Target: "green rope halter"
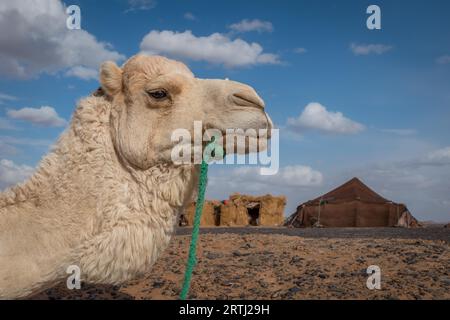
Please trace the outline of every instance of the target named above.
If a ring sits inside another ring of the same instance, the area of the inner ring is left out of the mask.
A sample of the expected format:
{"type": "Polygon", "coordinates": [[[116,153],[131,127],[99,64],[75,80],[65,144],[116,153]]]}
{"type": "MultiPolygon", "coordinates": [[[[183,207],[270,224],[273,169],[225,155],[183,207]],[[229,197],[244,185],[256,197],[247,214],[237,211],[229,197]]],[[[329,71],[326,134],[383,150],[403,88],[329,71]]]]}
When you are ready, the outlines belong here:
{"type": "Polygon", "coordinates": [[[203,153],[203,157],[200,169],[200,173],[197,199],[190,246],[189,251],[188,259],[186,267],[182,289],[180,295],[180,300],[185,300],[189,291],[193,270],[197,262],[196,253],[201,218],[207,181],[208,163],[210,159],[209,155],[215,153],[213,157],[216,158],[216,156],[222,158],[223,156],[223,149],[215,143],[215,137],[213,136],[210,143],[206,147],[203,153]]]}

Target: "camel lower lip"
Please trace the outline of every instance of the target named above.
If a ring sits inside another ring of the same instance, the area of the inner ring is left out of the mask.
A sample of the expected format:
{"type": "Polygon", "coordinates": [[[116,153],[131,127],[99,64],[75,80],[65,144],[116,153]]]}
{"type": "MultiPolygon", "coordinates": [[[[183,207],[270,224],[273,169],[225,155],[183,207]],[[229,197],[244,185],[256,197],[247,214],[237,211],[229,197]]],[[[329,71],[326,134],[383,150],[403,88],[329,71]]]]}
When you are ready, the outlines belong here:
{"type": "MultiPolygon", "coordinates": [[[[265,138],[271,138],[267,136],[269,135],[254,135],[242,133],[236,132],[234,131],[238,129],[227,129],[229,130],[233,130],[233,132],[221,131],[225,138],[227,136],[233,137],[237,137],[252,138],[258,138],[256,139],[265,138]]],[[[249,130],[247,129],[239,129],[240,130],[249,130]]],[[[267,129],[263,129],[261,130],[265,130],[267,129]]]]}
{"type": "Polygon", "coordinates": [[[263,107],[260,105],[254,103],[248,102],[244,103],[236,103],[236,101],[233,101],[236,108],[246,108],[244,109],[250,108],[254,108],[259,110],[263,110],[263,107]]]}

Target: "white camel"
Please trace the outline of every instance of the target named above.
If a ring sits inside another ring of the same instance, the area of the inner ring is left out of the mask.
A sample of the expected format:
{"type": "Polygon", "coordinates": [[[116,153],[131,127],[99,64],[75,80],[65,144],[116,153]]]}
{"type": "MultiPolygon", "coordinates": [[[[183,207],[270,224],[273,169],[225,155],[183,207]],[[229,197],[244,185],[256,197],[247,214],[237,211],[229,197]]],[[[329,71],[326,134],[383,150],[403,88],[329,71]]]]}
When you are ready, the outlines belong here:
{"type": "Polygon", "coordinates": [[[234,81],[195,78],[185,64],[162,57],[138,55],[128,60],[121,68],[111,62],[105,62],[100,69],[101,92],[82,99],[78,104],[70,124],[49,154],[42,160],[33,176],[27,181],[0,194],[0,299],[23,297],[47,287],[67,276],[66,269],[70,264],[80,267],[82,281],[109,284],[119,284],[148,272],[151,266],[168,244],[175,227],[179,212],[192,198],[198,179],[199,165],[175,165],[171,160],[171,151],[174,145],[170,134],[177,128],[193,129],[193,121],[200,120],[205,128],[216,128],[223,130],[230,128],[271,128],[272,124],[264,110],[264,103],[251,87],[234,81]]]}

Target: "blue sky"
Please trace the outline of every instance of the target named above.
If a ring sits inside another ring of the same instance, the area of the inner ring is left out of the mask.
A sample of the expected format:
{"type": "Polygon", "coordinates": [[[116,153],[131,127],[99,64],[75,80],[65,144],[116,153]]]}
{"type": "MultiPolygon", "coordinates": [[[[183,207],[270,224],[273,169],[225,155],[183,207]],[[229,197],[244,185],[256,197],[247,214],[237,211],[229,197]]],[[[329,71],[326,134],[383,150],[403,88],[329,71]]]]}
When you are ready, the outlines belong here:
{"type": "Polygon", "coordinates": [[[141,51],[174,57],[186,63],[199,78],[228,78],[253,85],[266,102],[267,111],[280,129],[280,174],[276,177],[261,177],[251,168],[244,172],[232,166],[212,167],[208,197],[225,198],[232,192],[269,193],[288,195],[287,213],[291,213],[297,205],[357,176],[382,195],[395,201],[406,203],[414,215],[422,220],[450,221],[450,18],[450,3],[446,1],[197,1],[150,1],[146,0],[76,1],[41,0],[34,3],[23,1],[3,1],[0,7],[0,134],[0,187],[5,187],[26,177],[66,126],[78,100],[97,88],[96,71],[102,61],[110,59],[120,62],[141,51]],[[77,4],[81,10],[81,30],[66,30],[64,6],[77,4]],[[373,3],[381,8],[381,30],[368,30],[366,8],[373,3]],[[221,50],[227,46],[233,48],[228,54],[221,50]],[[211,51],[201,47],[211,43],[211,51]],[[178,44],[169,46],[171,40],[178,44]]]}

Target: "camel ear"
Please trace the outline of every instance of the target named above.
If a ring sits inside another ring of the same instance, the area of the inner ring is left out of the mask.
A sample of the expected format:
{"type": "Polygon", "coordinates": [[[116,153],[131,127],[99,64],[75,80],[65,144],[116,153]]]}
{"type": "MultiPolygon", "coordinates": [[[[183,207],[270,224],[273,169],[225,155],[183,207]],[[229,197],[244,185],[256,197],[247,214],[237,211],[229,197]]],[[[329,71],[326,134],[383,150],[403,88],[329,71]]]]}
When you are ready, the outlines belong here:
{"type": "Polygon", "coordinates": [[[100,82],[102,87],[108,95],[114,95],[122,90],[122,69],[118,67],[115,63],[111,61],[107,61],[102,64],[100,68],[100,82]]]}

